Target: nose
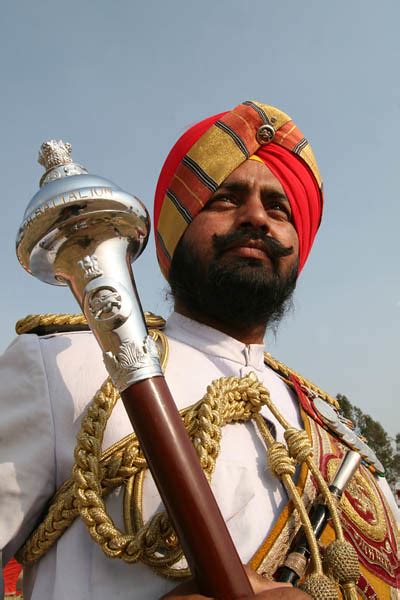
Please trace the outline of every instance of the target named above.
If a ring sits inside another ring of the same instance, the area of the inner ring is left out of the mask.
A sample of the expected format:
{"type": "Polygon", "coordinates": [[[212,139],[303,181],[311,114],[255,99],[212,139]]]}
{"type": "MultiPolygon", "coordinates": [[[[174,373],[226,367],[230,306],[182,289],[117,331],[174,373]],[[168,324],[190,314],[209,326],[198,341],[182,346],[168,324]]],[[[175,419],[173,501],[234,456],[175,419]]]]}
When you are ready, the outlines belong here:
{"type": "Polygon", "coordinates": [[[248,195],[245,202],[241,206],[237,214],[238,221],[237,224],[238,227],[252,227],[256,229],[261,229],[265,232],[269,230],[269,219],[260,195],[255,191],[248,195]]]}

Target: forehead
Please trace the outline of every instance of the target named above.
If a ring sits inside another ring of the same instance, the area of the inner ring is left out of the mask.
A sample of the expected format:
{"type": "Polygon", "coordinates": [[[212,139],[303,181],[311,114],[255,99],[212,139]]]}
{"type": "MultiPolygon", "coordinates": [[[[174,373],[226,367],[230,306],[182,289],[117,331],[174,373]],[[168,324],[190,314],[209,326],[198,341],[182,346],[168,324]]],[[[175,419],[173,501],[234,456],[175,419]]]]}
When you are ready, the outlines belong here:
{"type": "Polygon", "coordinates": [[[235,186],[241,186],[251,188],[262,188],[283,194],[285,194],[282,184],[265,163],[261,161],[252,159],[249,159],[245,161],[230,174],[222,183],[218,189],[229,188],[235,186]]]}

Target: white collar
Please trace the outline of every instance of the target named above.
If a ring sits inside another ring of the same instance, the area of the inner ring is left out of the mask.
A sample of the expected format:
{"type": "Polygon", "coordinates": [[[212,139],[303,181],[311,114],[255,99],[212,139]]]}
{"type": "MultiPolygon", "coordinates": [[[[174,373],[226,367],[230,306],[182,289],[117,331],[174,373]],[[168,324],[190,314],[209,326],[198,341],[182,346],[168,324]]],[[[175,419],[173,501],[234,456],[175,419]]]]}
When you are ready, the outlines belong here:
{"type": "Polygon", "coordinates": [[[264,367],[264,348],[263,344],[253,344],[247,345],[237,340],[218,330],[188,318],[174,311],[167,320],[165,331],[166,335],[171,338],[184,343],[194,348],[199,350],[203,353],[218,357],[238,363],[243,366],[248,366],[261,371],[264,367]]]}

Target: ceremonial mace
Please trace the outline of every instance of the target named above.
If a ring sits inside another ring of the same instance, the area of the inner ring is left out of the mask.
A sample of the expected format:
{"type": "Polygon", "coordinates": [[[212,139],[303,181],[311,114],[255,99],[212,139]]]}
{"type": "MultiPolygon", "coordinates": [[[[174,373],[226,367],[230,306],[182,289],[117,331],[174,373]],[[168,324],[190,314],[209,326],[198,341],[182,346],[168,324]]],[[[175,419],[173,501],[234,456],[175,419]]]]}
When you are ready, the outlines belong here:
{"type": "Polygon", "coordinates": [[[52,140],[42,144],[38,161],[47,169],[40,182],[41,188],[28,205],[17,238],[17,257],[26,270],[46,283],[69,286],[102,350],[105,365],[121,397],[167,511],[177,533],[192,572],[202,593],[220,600],[231,600],[254,597],[250,584],[193,447],[190,441],[162,373],[156,344],[148,334],[131,267],[145,247],[149,235],[150,223],[147,211],[139,200],[104,178],[88,174],[87,170],[72,161],[70,144],[52,140]]]}

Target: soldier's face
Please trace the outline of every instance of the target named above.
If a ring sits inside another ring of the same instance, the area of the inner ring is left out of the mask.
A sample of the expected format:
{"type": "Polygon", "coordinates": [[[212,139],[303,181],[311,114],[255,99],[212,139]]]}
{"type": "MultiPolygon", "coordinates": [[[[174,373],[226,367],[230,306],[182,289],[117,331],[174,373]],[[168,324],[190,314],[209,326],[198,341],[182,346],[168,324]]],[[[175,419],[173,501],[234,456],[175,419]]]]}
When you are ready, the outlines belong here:
{"type": "Polygon", "coordinates": [[[189,226],[184,235],[185,241],[196,253],[201,261],[207,263],[215,259],[243,265],[247,263],[249,266],[270,271],[276,269],[283,275],[290,273],[297,263],[299,247],[297,234],[293,224],[290,205],[280,182],[265,165],[253,160],[247,160],[234,171],[230,175],[217,190],[203,209],[189,226]],[[275,261],[273,248],[269,249],[267,243],[272,239],[285,248],[292,248],[291,252],[275,261]]]}
{"type": "Polygon", "coordinates": [[[242,321],[259,324],[279,320],[294,289],[297,277],[299,244],[297,234],[293,224],[289,202],[279,181],[264,164],[249,159],[232,173],[217,190],[204,208],[189,226],[175,251],[169,275],[169,279],[174,297],[194,315],[207,315],[217,320],[232,324],[242,321]]]}

